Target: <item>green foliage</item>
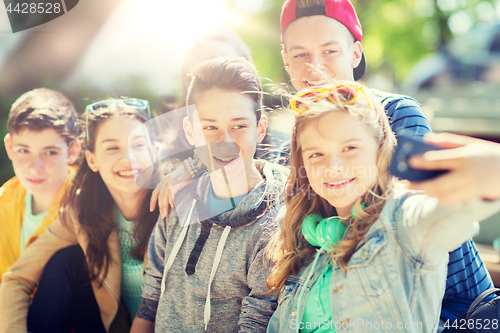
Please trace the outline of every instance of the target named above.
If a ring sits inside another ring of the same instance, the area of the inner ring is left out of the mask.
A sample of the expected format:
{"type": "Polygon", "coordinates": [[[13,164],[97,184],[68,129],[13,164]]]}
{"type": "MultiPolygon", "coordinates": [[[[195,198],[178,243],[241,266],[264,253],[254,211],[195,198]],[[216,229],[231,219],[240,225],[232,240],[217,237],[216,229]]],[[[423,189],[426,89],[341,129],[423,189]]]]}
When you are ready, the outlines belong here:
{"type": "Polygon", "coordinates": [[[279,84],[288,78],[280,54],[281,50],[280,37],[280,24],[279,20],[281,11],[282,1],[273,0],[266,4],[262,11],[248,17],[248,23],[236,28],[237,31],[252,51],[252,57],[261,77],[268,79],[272,82],[279,84]]]}
{"type": "MultiPolygon", "coordinates": [[[[497,20],[495,12],[498,0],[396,0],[392,1],[382,0],[352,0],[362,24],[364,33],[363,44],[368,64],[368,75],[382,70],[391,76],[398,83],[404,79],[413,65],[427,55],[435,51],[454,36],[449,26],[459,27],[483,21],[497,20]]],[[[284,0],[266,0],[266,6],[262,11],[253,15],[252,22],[238,31],[251,48],[253,57],[261,75],[271,79],[275,82],[285,82],[288,78],[281,61],[279,43],[280,37],[279,18],[284,0]]],[[[457,34],[461,32],[459,28],[457,34]]]]}

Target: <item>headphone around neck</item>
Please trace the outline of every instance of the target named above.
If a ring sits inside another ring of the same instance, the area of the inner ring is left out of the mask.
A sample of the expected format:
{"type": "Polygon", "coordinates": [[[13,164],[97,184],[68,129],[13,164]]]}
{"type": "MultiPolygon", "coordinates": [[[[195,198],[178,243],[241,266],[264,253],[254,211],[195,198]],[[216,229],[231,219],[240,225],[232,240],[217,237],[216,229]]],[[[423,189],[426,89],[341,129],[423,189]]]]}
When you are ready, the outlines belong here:
{"type": "MultiPolygon", "coordinates": [[[[307,285],[311,278],[319,258],[323,251],[331,252],[331,248],[339,241],[342,239],[347,228],[346,224],[338,218],[334,217],[323,218],[321,215],[315,213],[306,216],[302,224],[302,232],[307,241],[314,246],[318,246],[321,248],[317,253],[309,271],[305,282],[299,294],[297,306],[297,318],[301,318],[299,312],[302,298],[307,285]]],[[[351,210],[353,220],[356,216],[356,206],[353,206],[351,210]]],[[[360,209],[364,210],[366,206],[363,202],[360,209]]],[[[299,333],[299,326],[298,324],[296,332],[299,333]]]]}
{"type": "MultiPolygon", "coordinates": [[[[331,253],[331,248],[342,239],[347,228],[346,224],[338,218],[332,217],[323,218],[320,214],[314,213],[305,217],[302,226],[302,232],[305,238],[311,245],[320,247],[326,251],[331,253]]],[[[353,206],[351,210],[354,219],[356,216],[356,206],[353,206]]],[[[361,203],[361,208],[365,209],[365,204],[361,203]]]]}

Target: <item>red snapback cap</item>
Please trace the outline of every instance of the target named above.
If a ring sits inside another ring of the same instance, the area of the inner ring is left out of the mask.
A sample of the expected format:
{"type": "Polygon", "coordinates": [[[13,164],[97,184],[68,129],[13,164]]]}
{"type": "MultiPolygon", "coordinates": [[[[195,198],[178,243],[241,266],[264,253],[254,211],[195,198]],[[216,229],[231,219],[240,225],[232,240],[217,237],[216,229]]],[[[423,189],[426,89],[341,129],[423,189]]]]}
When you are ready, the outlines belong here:
{"type": "MultiPolygon", "coordinates": [[[[341,23],[352,33],[356,40],[362,42],[362,28],[352,3],[348,0],[324,0],[325,5],[318,7],[296,8],[296,0],[287,0],[283,5],[280,21],[281,25],[281,42],[284,43],[284,33],[286,29],[293,20],[306,16],[323,15],[330,17],[341,23]]],[[[358,80],[362,78],[366,71],[366,60],[363,52],[361,61],[358,67],[354,68],[354,79],[358,80]]]]}

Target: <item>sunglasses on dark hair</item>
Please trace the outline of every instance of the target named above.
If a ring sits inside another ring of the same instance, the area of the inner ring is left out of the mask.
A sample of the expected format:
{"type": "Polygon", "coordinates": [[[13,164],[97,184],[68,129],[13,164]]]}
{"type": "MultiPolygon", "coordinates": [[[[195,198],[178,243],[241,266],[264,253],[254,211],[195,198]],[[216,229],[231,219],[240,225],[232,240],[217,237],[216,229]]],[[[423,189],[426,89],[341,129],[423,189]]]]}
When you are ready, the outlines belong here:
{"type": "Polygon", "coordinates": [[[342,104],[353,104],[356,100],[360,92],[363,93],[367,101],[369,107],[373,109],[372,104],[365,91],[363,85],[354,83],[350,84],[341,84],[329,87],[313,88],[300,93],[290,101],[290,105],[294,113],[294,117],[309,110],[311,103],[319,103],[325,96],[332,103],[337,105],[342,104]]]}
{"type": "Polygon", "coordinates": [[[89,142],[88,118],[89,111],[95,114],[98,114],[104,110],[100,109],[105,109],[109,107],[118,103],[122,103],[130,107],[143,111],[147,110],[148,115],[151,120],[151,115],[150,110],[149,101],[141,99],[131,98],[123,99],[106,100],[97,102],[87,105],[86,110],[86,138],[89,142]]]}

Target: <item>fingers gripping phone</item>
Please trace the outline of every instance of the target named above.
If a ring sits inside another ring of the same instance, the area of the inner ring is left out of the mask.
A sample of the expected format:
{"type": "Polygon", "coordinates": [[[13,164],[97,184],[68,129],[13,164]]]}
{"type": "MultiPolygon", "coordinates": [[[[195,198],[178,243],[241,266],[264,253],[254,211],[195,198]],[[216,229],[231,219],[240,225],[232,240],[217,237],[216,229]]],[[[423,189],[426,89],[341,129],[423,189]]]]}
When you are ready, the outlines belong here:
{"type": "Polygon", "coordinates": [[[434,178],[447,172],[446,170],[421,170],[412,168],[408,163],[409,159],[414,156],[421,155],[428,151],[435,150],[442,150],[443,148],[427,143],[420,137],[410,136],[401,134],[397,136],[397,147],[392,161],[390,170],[393,175],[399,178],[417,182],[434,178]]]}

